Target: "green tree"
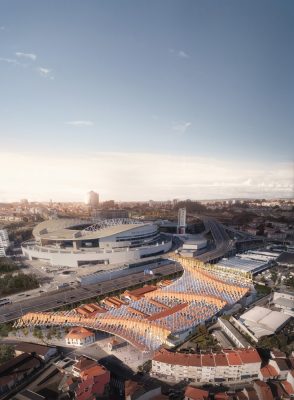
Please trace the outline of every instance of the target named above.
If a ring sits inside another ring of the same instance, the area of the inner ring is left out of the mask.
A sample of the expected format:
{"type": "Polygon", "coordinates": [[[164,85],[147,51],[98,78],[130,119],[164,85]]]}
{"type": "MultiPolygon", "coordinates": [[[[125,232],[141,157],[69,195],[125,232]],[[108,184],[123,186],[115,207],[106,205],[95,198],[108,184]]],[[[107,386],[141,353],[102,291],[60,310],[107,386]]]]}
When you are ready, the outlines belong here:
{"type": "Polygon", "coordinates": [[[4,362],[8,361],[13,358],[15,353],[14,348],[12,345],[1,344],[0,347],[0,364],[4,363],[4,362]]]}

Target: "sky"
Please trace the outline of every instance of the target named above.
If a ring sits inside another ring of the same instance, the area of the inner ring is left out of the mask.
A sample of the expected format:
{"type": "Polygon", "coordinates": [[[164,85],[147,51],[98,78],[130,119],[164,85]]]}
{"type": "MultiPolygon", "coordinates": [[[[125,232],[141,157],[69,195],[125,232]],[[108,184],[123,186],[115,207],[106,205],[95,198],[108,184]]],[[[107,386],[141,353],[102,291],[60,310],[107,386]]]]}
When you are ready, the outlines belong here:
{"type": "Polygon", "coordinates": [[[293,197],[294,182],[294,72],[294,2],[290,0],[202,0],[123,0],[0,0],[0,201],[13,201],[25,198],[36,201],[82,201],[89,190],[97,190],[102,200],[127,200],[204,199],[238,197],[293,197]]]}

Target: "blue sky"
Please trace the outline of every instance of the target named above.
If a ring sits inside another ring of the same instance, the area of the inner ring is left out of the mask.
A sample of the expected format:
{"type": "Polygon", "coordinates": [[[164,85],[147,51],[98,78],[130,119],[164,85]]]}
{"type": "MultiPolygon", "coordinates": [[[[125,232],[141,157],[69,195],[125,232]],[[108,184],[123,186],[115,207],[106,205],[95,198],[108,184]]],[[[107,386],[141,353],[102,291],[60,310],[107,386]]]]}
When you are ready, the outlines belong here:
{"type": "Polygon", "coordinates": [[[184,1],[157,1],[21,0],[0,0],[0,140],[0,160],[16,160],[0,190],[0,201],[14,199],[20,196],[43,200],[52,197],[61,200],[79,200],[87,189],[96,189],[109,198],[124,199],[140,199],[173,197],[196,198],[235,196],[289,196],[293,195],[294,57],[294,1],[251,0],[247,1],[184,1]],[[83,175],[76,173],[77,179],[69,184],[67,166],[79,159],[83,164],[83,175]],[[32,178],[32,170],[41,164],[47,183],[42,190],[32,178]],[[183,186],[176,170],[175,166],[188,178],[183,186]],[[159,176],[170,162],[170,176],[159,176]],[[116,181],[116,174],[120,176],[125,191],[116,181]],[[24,166],[17,165],[20,156],[25,157],[24,166]],[[59,173],[51,170],[52,157],[59,173]],[[226,184],[235,188],[233,192],[228,192],[226,184]],[[245,182],[246,190],[237,187],[245,182]],[[167,183],[170,189],[161,190],[167,183]],[[139,155],[140,165],[134,161],[139,155]],[[144,184],[140,183],[144,171],[144,184]],[[89,159],[97,162],[91,165],[89,159]]]}

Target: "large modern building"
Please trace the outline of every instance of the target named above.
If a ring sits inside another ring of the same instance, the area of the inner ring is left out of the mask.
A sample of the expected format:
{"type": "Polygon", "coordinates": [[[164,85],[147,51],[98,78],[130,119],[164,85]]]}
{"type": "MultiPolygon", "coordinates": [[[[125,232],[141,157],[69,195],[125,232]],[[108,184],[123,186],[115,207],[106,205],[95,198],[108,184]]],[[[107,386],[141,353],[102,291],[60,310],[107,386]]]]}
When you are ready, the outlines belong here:
{"type": "Polygon", "coordinates": [[[99,197],[98,193],[94,192],[95,191],[91,191],[87,193],[86,198],[86,205],[88,205],[91,209],[95,209],[98,208],[99,204],[99,197]]]}
{"type": "Polygon", "coordinates": [[[8,234],[6,229],[1,229],[0,227],[0,257],[4,257],[6,255],[6,251],[8,248],[10,244],[8,234]]]}
{"type": "Polygon", "coordinates": [[[30,259],[37,259],[49,262],[53,265],[76,267],[87,264],[117,264],[133,262],[145,257],[161,254],[169,250],[172,245],[172,240],[160,234],[158,226],[151,223],[143,223],[136,220],[124,219],[102,220],[97,222],[74,219],[57,219],[45,221],[37,225],[33,231],[34,241],[25,242],[22,245],[23,254],[30,259]]]}

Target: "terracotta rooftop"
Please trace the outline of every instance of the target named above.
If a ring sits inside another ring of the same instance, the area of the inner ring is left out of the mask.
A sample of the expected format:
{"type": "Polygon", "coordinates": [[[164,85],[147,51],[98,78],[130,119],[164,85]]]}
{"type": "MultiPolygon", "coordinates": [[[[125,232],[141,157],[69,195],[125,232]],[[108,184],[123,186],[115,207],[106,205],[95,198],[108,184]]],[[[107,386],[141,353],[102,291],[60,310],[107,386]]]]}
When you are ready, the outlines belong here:
{"type": "Polygon", "coordinates": [[[189,399],[198,400],[208,400],[209,396],[209,392],[207,391],[190,386],[187,386],[186,390],[185,391],[185,396],[191,398],[189,399]]]}
{"type": "Polygon", "coordinates": [[[151,321],[166,317],[180,311],[188,306],[188,303],[181,303],[183,304],[178,304],[168,309],[151,315],[152,316],[147,317],[148,320],[151,321]]]}
{"type": "Polygon", "coordinates": [[[226,351],[226,354],[229,365],[242,365],[243,363],[238,353],[238,352],[231,350],[233,351],[226,351]]]}
{"type": "Polygon", "coordinates": [[[161,362],[169,364],[174,364],[188,366],[206,366],[211,367],[218,366],[239,365],[256,362],[262,362],[256,350],[252,349],[252,351],[248,350],[248,352],[243,351],[241,357],[239,350],[223,350],[222,352],[218,353],[187,354],[178,352],[172,352],[165,349],[162,349],[157,352],[153,358],[154,362],[155,361],[161,362]]]}
{"type": "Polygon", "coordinates": [[[215,365],[218,366],[228,366],[228,361],[226,355],[223,353],[218,353],[220,354],[215,354],[215,365]]]}
{"type": "Polygon", "coordinates": [[[74,369],[81,371],[90,367],[97,364],[96,363],[94,360],[93,360],[83,356],[81,356],[74,366],[74,369]]]}
{"type": "Polygon", "coordinates": [[[256,363],[261,362],[261,359],[256,349],[252,348],[248,348],[250,349],[240,349],[239,348],[238,353],[243,363],[256,363]]]}
{"type": "Polygon", "coordinates": [[[285,381],[281,381],[281,384],[288,395],[293,396],[294,396],[294,389],[293,387],[288,381],[284,380],[285,381]]]}
{"type": "Polygon", "coordinates": [[[247,395],[247,399],[250,400],[259,400],[258,396],[256,392],[253,388],[246,388],[247,395]]]}
{"type": "Polygon", "coordinates": [[[271,389],[270,389],[269,385],[262,381],[258,380],[254,381],[254,387],[257,387],[256,390],[260,396],[259,395],[259,400],[274,400],[271,389]]]}
{"type": "Polygon", "coordinates": [[[263,367],[262,367],[260,371],[264,378],[268,378],[275,377],[279,375],[275,368],[272,366],[268,364],[263,367]]]}
{"type": "Polygon", "coordinates": [[[226,393],[218,393],[214,395],[214,400],[229,400],[230,398],[230,396],[226,393]]]}
{"type": "Polygon", "coordinates": [[[202,357],[202,366],[214,367],[215,366],[215,362],[214,355],[212,354],[203,354],[202,357]]]}
{"type": "Polygon", "coordinates": [[[129,295],[135,297],[143,297],[145,293],[148,293],[158,289],[156,286],[151,285],[147,285],[137,289],[131,290],[126,290],[124,293],[124,295],[129,295]]]}
{"type": "Polygon", "coordinates": [[[97,365],[90,366],[90,367],[83,370],[80,375],[82,379],[83,378],[89,378],[91,377],[103,375],[108,372],[106,368],[100,365],[96,364],[97,365]]]}
{"type": "Polygon", "coordinates": [[[81,327],[74,327],[76,328],[72,328],[69,332],[65,337],[65,338],[72,339],[83,339],[90,336],[95,336],[95,334],[91,331],[85,328],[81,327]]]}

